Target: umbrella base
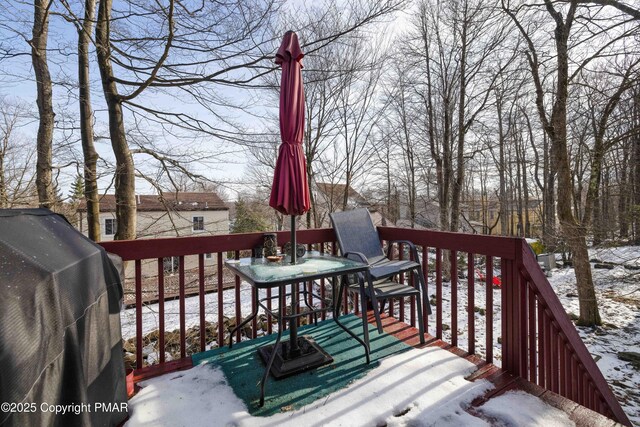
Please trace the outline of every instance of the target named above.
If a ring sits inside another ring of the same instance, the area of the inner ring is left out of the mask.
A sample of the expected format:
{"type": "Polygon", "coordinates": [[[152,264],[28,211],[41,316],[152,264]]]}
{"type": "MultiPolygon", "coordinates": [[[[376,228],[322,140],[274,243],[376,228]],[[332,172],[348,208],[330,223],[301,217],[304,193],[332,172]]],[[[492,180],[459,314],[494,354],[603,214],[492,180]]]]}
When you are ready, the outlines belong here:
{"type": "MultiPolygon", "coordinates": [[[[302,336],[297,339],[299,348],[297,354],[289,354],[290,341],[282,342],[278,349],[273,363],[270,370],[272,376],[276,379],[280,379],[322,366],[333,362],[333,358],[328,354],[309,336],[302,336]]],[[[265,364],[267,365],[273,351],[274,345],[268,345],[258,349],[258,352],[265,364]]]]}

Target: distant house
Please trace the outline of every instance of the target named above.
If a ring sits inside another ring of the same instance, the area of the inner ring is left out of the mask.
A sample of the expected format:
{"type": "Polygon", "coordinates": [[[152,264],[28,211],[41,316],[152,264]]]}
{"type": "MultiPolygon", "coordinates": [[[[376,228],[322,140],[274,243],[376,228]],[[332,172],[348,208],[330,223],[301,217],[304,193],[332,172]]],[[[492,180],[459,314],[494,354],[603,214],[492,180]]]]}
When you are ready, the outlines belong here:
{"type": "MultiPolygon", "coordinates": [[[[218,195],[212,192],[172,192],[159,195],[136,195],[137,211],[137,238],[171,237],[204,234],[226,234],[229,230],[229,209],[218,195]]],[[[105,241],[112,240],[117,230],[115,196],[108,194],[100,197],[100,210],[101,240],[105,241]]],[[[86,204],[83,200],[78,207],[78,227],[81,232],[87,234],[86,204]]]]}
{"type": "MultiPolygon", "coordinates": [[[[218,195],[212,192],[166,192],[161,195],[136,195],[137,213],[137,239],[202,235],[229,234],[229,209],[218,195]]],[[[100,197],[100,213],[101,241],[113,240],[117,229],[115,196],[108,194],[100,197]]],[[[77,210],[77,222],[79,230],[86,235],[88,231],[86,212],[86,203],[82,201],[77,210]]],[[[166,259],[165,264],[165,271],[172,272],[176,270],[178,264],[177,259],[166,259]]],[[[186,269],[197,265],[197,259],[188,258],[185,264],[186,269]]],[[[211,265],[215,264],[215,260],[212,254],[205,254],[205,263],[211,265]]]]}
{"type": "Polygon", "coordinates": [[[357,191],[350,186],[347,188],[346,184],[317,182],[311,188],[314,194],[315,206],[317,213],[319,222],[318,227],[330,227],[329,213],[343,210],[344,196],[347,192],[347,210],[359,208],[366,208],[370,211],[374,225],[393,225],[390,221],[386,220],[373,204],[371,203],[357,191]]]}
{"type": "Polygon", "coordinates": [[[515,202],[510,203],[506,208],[507,216],[507,229],[502,231],[502,224],[500,220],[500,202],[496,199],[483,200],[479,199],[471,199],[462,204],[463,220],[462,226],[469,231],[482,234],[505,235],[517,236],[523,234],[523,226],[526,236],[537,236],[541,234],[542,224],[542,201],[535,199],[529,199],[528,208],[522,210],[522,224],[518,214],[518,207],[515,202]],[[529,223],[526,223],[527,212],[529,223]]]}

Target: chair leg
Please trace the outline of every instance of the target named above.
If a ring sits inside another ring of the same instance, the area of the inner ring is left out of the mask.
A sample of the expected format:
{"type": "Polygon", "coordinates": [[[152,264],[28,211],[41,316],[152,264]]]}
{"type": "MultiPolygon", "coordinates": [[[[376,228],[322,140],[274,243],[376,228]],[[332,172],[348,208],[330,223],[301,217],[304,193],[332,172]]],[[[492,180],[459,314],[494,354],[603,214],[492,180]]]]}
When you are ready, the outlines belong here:
{"type": "Polygon", "coordinates": [[[367,352],[370,353],[369,331],[368,327],[367,312],[366,305],[367,307],[366,297],[362,292],[360,296],[361,311],[362,315],[363,330],[363,334],[365,345],[366,343],[367,352]]]}
{"type": "Polygon", "coordinates": [[[379,306],[377,300],[375,296],[371,298],[372,302],[372,305],[379,335],[380,334],[384,333],[383,332],[382,324],[380,315],[379,306]]]}
{"type": "Polygon", "coordinates": [[[425,310],[427,315],[431,315],[432,313],[431,307],[428,301],[428,297],[427,286],[421,269],[414,269],[414,274],[418,276],[418,280],[421,287],[421,292],[423,304],[425,310]]]}
{"type": "Polygon", "coordinates": [[[424,327],[424,321],[422,311],[423,310],[422,305],[422,297],[418,298],[417,297],[418,326],[420,338],[420,343],[423,344],[425,343],[425,339],[424,336],[425,332],[424,327]]]}
{"type": "Polygon", "coordinates": [[[370,275],[367,272],[364,278],[360,278],[361,282],[359,282],[360,288],[361,298],[363,297],[365,292],[364,289],[365,283],[369,290],[371,303],[374,313],[376,320],[377,328],[380,335],[383,331],[379,308],[378,301],[376,297],[375,292],[370,275]]]}

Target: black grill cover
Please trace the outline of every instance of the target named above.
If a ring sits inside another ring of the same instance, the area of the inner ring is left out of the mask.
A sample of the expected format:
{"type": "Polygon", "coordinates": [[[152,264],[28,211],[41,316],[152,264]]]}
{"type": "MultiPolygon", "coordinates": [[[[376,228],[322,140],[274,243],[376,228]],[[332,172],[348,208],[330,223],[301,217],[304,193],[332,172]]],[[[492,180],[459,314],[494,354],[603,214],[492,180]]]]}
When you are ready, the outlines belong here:
{"type": "Polygon", "coordinates": [[[71,226],[65,218],[45,209],[0,210],[0,403],[10,403],[13,407],[0,409],[0,426],[102,426],[117,425],[126,418],[126,386],[119,317],[122,288],[119,272],[103,248],[89,240],[71,226]],[[56,413],[56,404],[60,413],[66,407],[66,414],[56,413]]]}

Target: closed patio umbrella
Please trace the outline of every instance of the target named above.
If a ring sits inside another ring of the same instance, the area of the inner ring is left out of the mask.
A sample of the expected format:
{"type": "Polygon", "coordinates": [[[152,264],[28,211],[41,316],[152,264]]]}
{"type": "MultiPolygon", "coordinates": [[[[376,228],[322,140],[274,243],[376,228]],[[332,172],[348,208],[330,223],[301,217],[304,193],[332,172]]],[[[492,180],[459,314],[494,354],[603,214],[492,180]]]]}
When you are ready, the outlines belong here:
{"type": "MultiPolygon", "coordinates": [[[[270,206],[282,213],[291,216],[291,263],[296,264],[296,216],[304,214],[310,209],[310,200],[308,184],[306,174],[306,162],[302,146],[305,117],[304,92],[301,72],[303,53],[300,47],[297,35],[294,31],[287,31],[277,52],[275,62],[281,66],[282,70],[279,113],[281,137],[282,143],[280,147],[275,169],[270,200],[270,206]]],[[[301,366],[309,365],[301,353],[297,333],[297,321],[292,321],[290,325],[290,337],[288,349],[288,358],[298,357],[301,366]]],[[[292,286],[291,297],[292,313],[297,313],[297,284],[292,286]]],[[[292,366],[292,370],[298,370],[297,366],[292,366]]],[[[264,354],[266,361],[268,349],[264,354]]]]}
{"type": "Polygon", "coordinates": [[[270,206],[282,213],[291,216],[291,263],[296,264],[296,257],[295,216],[305,214],[310,208],[310,199],[306,173],[306,162],[302,146],[305,117],[304,92],[301,72],[303,53],[300,47],[296,33],[289,30],[285,35],[276,55],[275,63],[281,65],[282,71],[279,114],[280,118],[281,144],[275,170],[270,201],[270,206]]]}

